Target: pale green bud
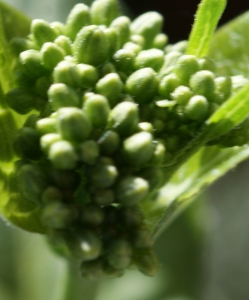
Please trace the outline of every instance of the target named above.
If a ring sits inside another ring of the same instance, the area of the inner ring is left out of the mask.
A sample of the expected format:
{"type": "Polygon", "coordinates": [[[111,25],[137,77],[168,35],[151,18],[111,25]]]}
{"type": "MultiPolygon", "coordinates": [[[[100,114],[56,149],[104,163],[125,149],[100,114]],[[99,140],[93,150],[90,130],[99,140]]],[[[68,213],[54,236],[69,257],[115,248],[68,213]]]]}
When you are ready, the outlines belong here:
{"type": "Polygon", "coordinates": [[[65,60],[63,60],[54,68],[53,75],[54,83],[63,83],[73,88],[76,88],[80,86],[80,76],[79,71],[76,64],[73,63],[65,60]]]}
{"type": "Polygon", "coordinates": [[[54,43],[60,47],[62,49],[63,49],[66,55],[72,55],[71,44],[72,43],[70,39],[69,37],[68,39],[68,37],[64,35],[62,35],[58,36],[55,40],[54,43]]]}
{"type": "Polygon", "coordinates": [[[129,41],[130,33],[130,23],[131,23],[129,18],[125,16],[121,16],[117,18],[110,24],[111,29],[112,28],[114,28],[116,29],[118,33],[119,47],[120,48],[127,42],[129,41]]]}
{"type": "Polygon", "coordinates": [[[78,154],[79,152],[79,159],[80,159],[85,163],[89,165],[90,165],[94,164],[99,156],[99,147],[97,143],[95,141],[91,140],[87,140],[79,145],[78,154]]]}
{"type": "Polygon", "coordinates": [[[208,114],[209,106],[207,99],[203,96],[199,95],[196,95],[191,98],[185,107],[185,110],[184,110],[188,118],[195,121],[204,121],[208,114]]]}
{"type": "Polygon", "coordinates": [[[194,74],[190,79],[189,85],[194,94],[198,95],[202,95],[208,99],[212,99],[214,95],[215,85],[214,78],[215,80],[214,74],[210,71],[206,70],[202,70],[194,74]]]}
{"type": "Polygon", "coordinates": [[[47,22],[41,19],[36,19],[32,21],[31,26],[31,32],[38,47],[41,48],[44,43],[49,42],[53,42],[57,36],[57,34],[55,30],[51,28],[50,24],[47,22]]]}
{"type": "Polygon", "coordinates": [[[177,76],[181,81],[183,84],[187,84],[188,85],[190,78],[192,75],[199,71],[199,67],[198,62],[196,57],[192,55],[182,55],[177,61],[177,62],[174,68],[174,71],[177,76]]]}
{"type": "Polygon", "coordinates": [[[63,49],[62,49],[54,43],[50,42],[46,42],[48,43],[44,43],[41,49],[41,54],[42,60],[44,67],[50,70],[53,70],[54,68],[59,62],[63,60],[66,53],[65,53],[63,49]]]}
{"type": "Polygon", "coordinates": [[[103,25],[109,26],[113,20],[119,16],[120,14],[118,3],[116,0],[97,0],[95,1],[94,1],[91,7],[91,13],[92,23],[98,25],[103,25]]]}
{"type": "Polygon", "coordinates": [[[136,58],[135,61],[135,67],[138,69],[144,68],[148,67],[153,69],[156,71],[158,71],[162,66],[164,62],[164,52],[158,49],[151,49],[149,50],[145,50],[140,52],[136,58]]]}

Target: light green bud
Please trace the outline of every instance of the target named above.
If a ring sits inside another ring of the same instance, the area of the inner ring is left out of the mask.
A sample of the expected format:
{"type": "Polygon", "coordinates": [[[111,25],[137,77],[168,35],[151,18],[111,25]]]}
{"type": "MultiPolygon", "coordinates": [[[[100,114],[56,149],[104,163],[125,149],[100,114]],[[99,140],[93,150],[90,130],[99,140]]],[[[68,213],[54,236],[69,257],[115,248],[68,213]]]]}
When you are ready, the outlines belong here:
{"type": "Polygon", "coordinates": [[[87,140],[79,145],[78,154],[79,152],[79,158],[85,163],[89,165],[95,164],[96,161],[99,156],[99,147],[97,143],[95,141],[91,140],[87,140]]]}
{"type": "Polygon", "coordinates": [[[38,47],[41,48],[44,43],[49,42],[53,42],[57,36],[57,34],[55,30],[51,28],[50,24],[47,22],[41,19],[36,19],[32,21],[31,26],[31,32],[38,47]]]}
{"type": "Polygon", "coordinates": [[[79,70],[77,67],[77,65],[69,61],[63,60],[54,68],[53,74],[53,78],[55,83],[63,83],[73,88],[76,88],[80,86],[80,75],[79,70]]]}
{"type": "Polygon", "coordinates": [[[153,125],[151,123],[147,122],[142,122],[138,124],[139,129],[142,131],[148,132],[152,134],[154,130],[153,125]]]}
{"type": "Polygon", "coordinates": [[[98,0],[94,1],[91,7],[91,13],[92,23],[98,25],[103,25],[109,26],[113,20],[119,16],[120,15],[120,11],[118,3],[116,0],[98,0]]]}
{"type": "Polygon", "coordinates": [[[50,102],[54,110],[58,110],[59,108],[66,107],[79,107],[80,105],[79,97],[75,91],[66,85],[62,83],[58,83],[51,85],[51,86],[48,91],[49,102],[50,102]]]}
{"type": "Polygon", "coordinates": [[[142,35],[136,34],[132,34],[130,37],[131,42],[135,43],[140,46],[141,46],[142,50],[143,49],[145,42],[144,37],[142,35]]]}
{"type": "Polygon", "coordinates": [[[32,94],[30,92],[27,88],[23,87],[18,87],[9,91],[6,95],[6,101],[9,107],[16,111],[18,113],[22,115],[24,115],[31,111],[34,107],[34,100],[35,96],[32,94]]]}
{"type": "Polygon", "coordinates": [[[147,252],[149,253],[143,253],[139,254],[136,258],[136,264],[139,270],[144,274],[148,276],[155,276],[158,272],[160,265],[159,267],[159,263],[155,254],[151,252],[147,252]]]}
{"type": "Polygon", "coordinates": [[[46,69],[43,67],[41,53],[35,50],[31,49],[32,50],[27,50],[21,53],[19,57],[19,61],[22,69],[26,76],[31,79],[35,79],[39,77],[44,75],[46,73],[46,69]]]}
{"type": "Polygon", "coordinates": [[[92,203],[87,203],[83,208],[81,212],[81,216],[80,221],[84,224],[90,226],[99,226],[104,220],[104,213],[102,209],[97,205],[92,203]]]}
{"type": "Polygon", "coordinates": [[[170,99],[170,96],[173,91],[179,86],[180,86],[180,81],[175,74],[171,73],[173,74],[165,75],[167,76],[163,77],[159,84],[158,91],[161,96],[167,98],[165,99],[170,99]]]}
{"type": "Polygon", "coordinates": [[[104,63],[108,56],[109,52],[107,39],[103,31],[96,26],[92,25],[83,27],[77,35],[74,42],[72,50],[75,57],[79,63],[84,63],[89,64],[94,66],[98,66],[103,63],[104,63]]]}
{"type": "Polygon", "coordinates": [[[61,140],[62,139],[60,135],[56,133],[50,133],[43,135],[40,140],[40,144],[42,149],[45,153],[49,153],[48,152],[52,144],[56,142],[61,140]]]}
{"type": "Polygon", "coordinates": [[[213,73],[210,71],[206,70],[202,70],[194,74],[190,79],[189,85],[194,94],[198,95],[202,95],[208,99],[212,99],[214,95],[215,85],[214,78],[215,78],[213,73]]]}
{"type": "Polygon", "coordinates": [[[156,12],[148,12],[141,15],[134,20],[131,25],[131,30],[133,34],[138,34],[143,36],[145,40],[145,43],[144,48],[147,49],[151,47],[154,39],[157,35],[161,32],[163,23],[163,19],[162,15],[156,12]]]}
{"type": "Polygon", "coordinates": [[[125,49],[119,49],[114,55],[112,61],[113,59],[113,63],[117,69],[119,71],[123,72],[128,75],[132,73],[134,70],[135,53],[133,51],[125,49]]]}
{"type": "Polygon", "coordinates": [[[160,79],[161,77],[162,79],[165,75],[169,75],[172,74],[174,68],[177,61],[182,55],[183,54],[177,51],[172,51],[165,55],[164,59],[164,63],[162,67],[159,72],[160,79]]]}
{"type": "Polygon", "coordinates": [[[51,161],[55,168],[62,170],[71,170],[75,168],[78,159],[77,155],[73,146],[70,142],[66,141],[57,141],[51,145],[49,150],[48,157],[51,161]]]}
{"type": "Polygon", "coordinates": [[[51,23],[50,22],[50,27],[56,32],[57,36],[65,34],[64,33],[65,29],[65,25],[61,22],[56,21],[51,23]]]}
{"type": "Polygon", "coordinates": [[[49,133],[56,133],[57,129],[57,123],[55,119],[51,118],[43,118],[39,120],[38,120],[36,124],[36,128],[40,135],[43,135],[49,133]]]}
{"type": "Polygon", "coordinates": [[[62,203],[58,202],[52,202],[50,203],[49,203],[44,207],[43,212],[41,217],[44,224],[44,225],[50,227],[48,228],[59,229],[68,228],[76,218],[77,215],[73,208],[67,204],[62,203]]]}
{"type": "Polygon", "coordinates": [[[215,62],[214,64],[213,60],[208,57],[203,57],[199,59],[198,58],[199,69],[202,70],[208,70],[214,73],[215,73],[216,69],[215,62]]]}
{"type": "Polygon", "coordinates": [[[108,43],[108,54],[109,58],[111,58],[115,52],[119,49],[119,39],[117,30],[114,28],[106,28],[108,29],[104,29],[104,31],[103,31],[105,35],[106,39],[108,43]]]}
{"type": "Polygon", "coordinates": [[[85,140],[89,135],[91,131],[91,124],[88,119],[84,112],[81,109],[73,107],[68,107],[66,108],[60,108],[58,111],[57,125],[58,131],[62,137],[63,139],[74,142],[81,142],[85,140]]]}
{"type": "Polygon", "coordinates": [[[157,92],[159,81],[156,76],[156,75],[155,71],[151,68],[144,68],[135,72],[127,79],[125,87],[126,91],[132,96],[134,97],[134,100],[140,104],[152,102],[153,98],[156,94],[157,92]]]}
{"type": "Polygon", "coordinates": [[[99,237],[93,232],[89,230],[81,230],[80,232],[70,236],[67,241],[68,246],[71,252],[76,258],[83,259],[84,261],[93,260],[99,257],[101,253],[102,247],[101,241],[99,237]]]}
{"type": "Polygon", "coordinates": [[[88,6],[82,3],[78,3],[80,4],[76,4],[70,12],[67,18],[65,28],[65,33],[73,42],[77,34],[83,27],[91,24],[91,18],[90,11],[88,6]]]}
{"type": "Polygon", "coordinates": [[[86,99],[84,103],[83,110],[89,120],[94,127],[103,127],[107,124],[108,116],[110,111],[110,107],[107,98],[101,95],[93,94],[86,99]]]}
{"type": "Polygon", "coordinates": [[[118,104],[111,110],[111,112],[109,116],[109,127],[116,131],[121,135],[124,136],[128,136],[134,132],[136,130],[139,119],[138,114],[138,108],[136,104],[131,102],[122,102],[118,104]]]}
{"type": "Polygon", "coordinates": [[[186,106],[184,110],[188,118],[195,121],[200,121],[200,122],[204,121],[208,114],[209,106],[207,99],[204,96],[198,95],[191,97],[190,99],[186,106]]]}
{"type": "Polygon", "coordinates": [[[72,55],[71,44],[72,43],[69,37],[68,37],[64,35],[62,35],[58,36],[55,40],[54,43],[60,47],[60,48],[64,50],[66,55],[72,55]]]}
{"type": "Polygon", "coordinates": [[[179,105],[183,105],[183,106],[187,104],[190,98],[194,95],[192,91],[191,91],[189,87],[183,86],[178,86],[171,94],[171,98],[176,101],[179,105]]]}
{"type": "Polygon", "coordinates": [[[41,54],[42,60],[44,67],[50,70],[53,70],[56,65],[61,61],[64,59],[65,53],[63,49],[62,49],[54,43],[50,42],[46,42],[48,43],[44,43],[41,49],[41,54]]]}
{"type": "Polygon", "coordinates": [[[123,83],[117,73],[110,73],[101,78],[96,84],[96,92],[106,97],[108,100],[111,106],[113,106],[117,101],[123,89],[123,83]]]}
{"type": "Polygon", "coordinates": [[[120,48],[127,42],[129,41],[130,35],[130,24],[131,22],[129,18],[125,16],[121,16],[117,18],[110,24],[111,29],[112,28],[114,28],[116,29],[118,33],[119,47],[120,48]]]}
{"type": "Polygon", "coordinates": [[[142,49],[143,48],[139,45],[135,43],[132,42],[128,42],[123,45],[123,49],[130,50],[128,51],[133,51],[137,56],[139,53],[142,49]]]}
{"type": "Polygon", "coordinates": [[[160,33],[156,35],[152,43],[152,48],[158,48],[156,49],[164,50],[165,47],[168,42],[168,37],[167,35],[163,33],[160,33]]]}
{"type": "Polygon", "coordinates": [[[120,180],[117,185],[116,190],[116,195],[115,193],[118,202],[124,205],[131,206],[138,204],[139,202],[145,198],[148,193],[149,189],[149,185],[147,181],[142,178],[138,177],[128,176],[130,177],[125,177],[120,180]]]}
{"type": "Polygon", "coordinates": [[[192,75],[199,71],[199,67],[198,62],[196,57],[192,55],[182,55],[177,61],[177,62],[174,68],[174,71],[177,76],[181,81],[184,84],[188,85],[190,78],[192,75]]]}
{"type": "Polygon", "coordinates": [[[24,159],[33,160],[37,160],[41,157],[41,153],[39,141],[39,134],[35,129],[27,127],[22,127],[19,131],[15,139],[13,144],[14,150],[19,157],[24,159]]]}
{"type": "Polygon", "coordinates": [[[223,77],[219,77],[215,78],[214,83],[215,81],[215,93],[214,100],[212,99],[210,99],[210,101],[214,101],[216,103],[221,104],[227,100],[231,95],[232,91],[232,82],[231,77],[225,76],[223,77]]]}
{"type": "Polygon", "coordinates": [[[159,166],[162,165],[163,162],[165,157],[166,149],[162,142],[157,142],[155,146],[154,147],[154,152],[151,160],[150,163],[155,166],[159,166]]]}
{"type": "Polygon", "coordinates": [[[43,192],[47,185],[47,180],[45,175],[42,170],[38,166],[29,164],[24,164],[20,169],[18,173],[18,183],[21,194],[29,201],[35,204],[40,205],[41,203],[41,196],[43,192]]]}
{"type": "Polygon", "coordinates": [[[147,132],[140,132],[131,136],[124,140],[122,150],[122,155],[125,160],[131,165],[136,166],[140,166],[144,165],[149,162],[153,155],[153,151],[154,151],[152,142],[153,138],[151,134],[147,132]]]}
{"type": "Polygon", "coordinates": [[[136,58],[135,61],[135,65],[136,69],[139,69],[149,67],[157,71],[161,68],[164,62],[164,52],[158,49],[151,49],[149,50],[145,50],[140,52],[136,58]]]}
{"type": "Polygon", "coordinates": [[[113,203],[115,199],[114,196],[114,192],[110,189],[104,189],[102,190],[97,190],[95,194],[93,196],[93,202],[98,205],[101,206],[108,206],[113,203]]]}
{"type": "Polygon", "coordinates": [[[132,249],[130,245],[126,240],[122,239],[117,239],[112,241],[111,241],[108,246],[106,255],[108,261],[110,265],[116,269],[121,269],[125,268],[130,264],[132,256],[132,249]]]}
{"type": "Polygon", "coordinates": [[[89,175],[92,183],[96,188],[104,189],[109,187],[113,185],[115,182],[117,178],[118,174],[118,172],[115,166],[111,165],[95,165],[91,170],[89,175]]]}
{"type": "Polygon", "coordinates": [[[90,88],[94,86],[98,80],[99,78],[98,72],[96,68],[90,65],[86,64],[77,64],[76,68],[78,69],[79,78],[80,82],[80,86],[86,88],[90,88]]]}
{"type": "Polygon", "coordinates": [[[120,138],[118,134],[114,131],[110,130],[108,130],[101,136],[97,142],[100,148],[101,153],[109,155],[114,153],[118,148],[120,143],[120,138]]]}

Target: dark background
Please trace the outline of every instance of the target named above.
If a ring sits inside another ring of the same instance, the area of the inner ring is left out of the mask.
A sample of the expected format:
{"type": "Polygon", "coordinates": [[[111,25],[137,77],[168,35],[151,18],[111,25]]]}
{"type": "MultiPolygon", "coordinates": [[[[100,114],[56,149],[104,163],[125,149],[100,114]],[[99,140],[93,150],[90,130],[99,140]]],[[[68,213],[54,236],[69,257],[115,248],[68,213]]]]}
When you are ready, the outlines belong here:
{"type": "MultiPolygon", "coordinates": [[[[136,16],[144,12],[151,11],[151,10],[160,12],[164,17],[164,32],[166,32],[169,37],[171,43],[178,42],[176,41],[187,39],[193,23],[193,17],[197,9],[200,0],[155,0],[151,1],[139,0],[124,0],[127,5],[136,16]]],[[[227,0],[228,3],[225,11],[220,21],[219,25],[223,24],[249,9],[249,0],[227,0]]]]}

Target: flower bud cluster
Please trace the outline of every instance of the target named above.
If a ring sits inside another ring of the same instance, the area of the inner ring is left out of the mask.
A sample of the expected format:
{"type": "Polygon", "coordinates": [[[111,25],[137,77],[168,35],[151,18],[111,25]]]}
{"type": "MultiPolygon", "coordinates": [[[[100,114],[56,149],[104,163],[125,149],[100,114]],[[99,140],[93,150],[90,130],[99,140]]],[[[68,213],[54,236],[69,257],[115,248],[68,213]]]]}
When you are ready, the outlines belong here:
{"type": "Polygon", "coordinates": [[[6,97],[8,105],[19,114],[29,114],[24,125],[20,130],[14,142],[14,149],[20,159],[16,164],[18,185],[22,196],[43,209],[42,220],[48,230],[51,241],[59,251],[82,260],[81,271],[83,278],[94,279],[104,274],[121,277],[125,268],[135,267],[151,277],[158,270],[158,262],[152,250],[152,240],[139,204],[150,200],[163,182],[163,167],[171,163],[173,155],[194,136],[208,117],[230,96],[232,89],[231,79],[227,77],[216,77],[212,60],[184,54],[186,42],[167,47],[167,36],[161,32],[163,17],[155,12],[145,13],[133,21],[120,14],[117,2],[113,0],[96,0],[90,8],[84,4],[77,4],[70,13],[65,24],[57,22],[48,23],[43,20],[34,20],[31,25],[31,33],[28,39],[15,39],[12,46],[20,52],[17,74],[17,87],[9,92],[6,97]]]}

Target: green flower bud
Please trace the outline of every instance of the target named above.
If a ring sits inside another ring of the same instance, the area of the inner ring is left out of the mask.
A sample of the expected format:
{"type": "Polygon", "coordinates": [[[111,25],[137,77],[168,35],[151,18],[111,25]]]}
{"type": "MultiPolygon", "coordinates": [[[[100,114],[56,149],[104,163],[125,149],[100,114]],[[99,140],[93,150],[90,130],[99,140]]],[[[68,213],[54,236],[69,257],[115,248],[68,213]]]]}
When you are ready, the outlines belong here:
{"type": "Polygon", "coordinates": [[[180,85],[180,81],[179,80],[176,76],[175,74],[171,74],[167,75],[160,81],[158,90],[159,94],[167,99],[171,98],[170,97],[170,94],[180,85]]]}
{"type": "Polygon", "coordinates": [[[145,43],[144,48],[147,49],[151,47],[154,39],[157,35],[161,32],[163,23],[163,16],[156,12],[148,12],[141,15],[134,20],[131,25],[131,30],[133,34],[139,34],[143,36],[145,40],[145,43]]]}
{"type": "Polygon", "coordinates": [[[41,154],[39,139],[40,138],[38,133],[35,129],[26,127],[22,127],[19,131],[14,141],[14,150],[19,157],[24,159],[37,160],[41,157],[42,152],[41,154]]]}
{"type": "Polygon", "coordinates": [[[165,55],[164,59],[164,63],[159,73],[160,77],[161,78],[166,75],[170,75],[174,69],[175,65],[178,60],[182,55],[183,54],[177,51],[172,51],[165,55]]]}
{"type": "Polygon", "coordinates": [[[97,143],[95,141],[91,140],[87,140],[79,145],[78,154],[79,152],[79,158],[85,163],[90,165],[95,164],[96,161],[99,156],[99,147],[97,143]]]}
{"type": "Polygon", "coordinates": [[[133,96],[135,101],[141,104],[151,102],[154,96],[156,95],[159,82],[153,69],[149,68],[144,68],[135,72],[127,79],[125,87],[127,92],[132,96],[133,96]],[[144,92],[146,89],[146,93],[144,92]]]}
{"type": "Polygon", "coordinates": [[[50,133],[43,135],[40,140],[40,144],[42,149],[45,153],[49,153],[48,152],[52,144],[56,142],[61,140],[62,139],[60,135],[56,133],[50,133]]]}
{"type": "Polygon", "coordinates": [[[143,221],[144,217],[142,212],[138,206],[125,206],[120,209],[120,218],[123,225],[128,228],[133,229],[141,225],[143,221]]]}
{"type": "Polygon", "coordinates": [[[136,258],[136,265],[137,265],[139,270],[144,274],[148,276],[155,276],[158,272],[159,268],[159,264],[157,258],[154,253],[150,252],[146,253],[139,253],[136,258]]]}
{"type": "Polygon", "coordinates": [[[61,61],[64,59],[65,53],[63,49],[62,49],[54,43],[48,42],[46,43],[44,43],[41,49],[41,54],[44,67],[50,70],[53,70],[56,65],[61,61]]]}
{"type": "Polygon", "coordinates": [[[135,65],[136,69],[139,69],[149,67],[157,71],[161,68],[164,62],[164,52],[158,49],[152,49],[148,50],[145,50],[140,52],[136,58],[135,61],[135,65]]]}
{"type": "Polygon", "coordinates": [[[113,154],[118,148],[120,144],[120,138],[118,134],[114,131],[110,130],[108,130],[101,136],[97,142],[99,146],[101,153],[108,155],[113,154]]]}
{"type": "Polygon", "coordinates": [[[134,34],[130,36],[130,38],[131,42],[132,42],[140,46],[141,46],[142,50],[143,49],[145,42],[144,37],[138,34],[134,34]]]}
{"type": "Polygon", "coordinates": [[[117,239],[115,240],[110,242],[108,246],[107,253],[106,252],[107,259],[109,264],[116,269],[121,269],[125,268],[130,264],[132,256],[132,249],[130,245],[126,240],[122,239],[117,239]]]}
{"type": "Polygon", "coordinates": [[[131,102],[122,102],[118,104],[111,110],[111,112],[109,116],[109,127],[116,131],[121,135],[124,136],[128,136],[134,132],[137,127],[138,121],[138,108],[136,104],[131,102]]]}
{"type": "Polygon", "coordinates": [[[64,35],[61,35],[57,37],[54,41],[54,43],[60,47],[62,49],[63,49],[66,55],[72,55],[71,44],[72,43],[70,39],[69,37],[68,39],[68,37],[64,35]]]}
{"type": "Polygon", "coordinates": [[[75,56],[79,63],[84,63],[89,64],[94,66],[98,66],[103,63],[104,63],[107,58],[109,53],[108,44],[106,37],[103,31],[94,25],[90,26],[84,26],[81,30],[77,35],[73,45],[73,52],[75,56]]]}
{"type": "MultiPolygon", "coordinates": [[[[56,187],[52,186],[50,186],[46,188],[42,194],[41,199],[43,204],[47,204],[53,202],[61,202],[63,200],[63,196],[61,191],[56,187]]],[[[51,226],[49,227],[53,227],[53,228],[55,227],[51,226]]]]}
{"type": "Polygon", "coordinates": [[[153,155],[153,146],[152,142],[153,138],[151,134],[147,132],[140,132],[138,133],[133,135],[124,140],[122,150],[122,155],[126,161],[130,164],[134,166],[141,166],[149,162],[153,155]]]}
{"type": "Polygon", "coordinates": [[[55,83],[63,83],[73,88],[76,88],[80,86],[80,77],[79,70],[77,67],[77,65],[71,62],[64,60],[65,61],[61,61],[54,69],[53,74],[53,78],[55,83]]]}
{"type": "Polygon", "coordinates": [[[72,107],[68,107],[66,108],[62,108],[58,110],[58,114],[57,123],[58,131],[62,137],[63,139],[74,142],[80,142],[86,139],[89,135],[91,131],[91,124],[82,110],[72,107]]]}
{"type": "Polygon", "coordinates": [[[147,122],[142,122],[138,124],[139,129],[142,131],[148,132],[152,134],[154,131],[153,125],[151,123],[147,122]]]}
{"type": "Polygon", "coordinates": [[[18,173],[18,182],[20,191],[23,196],[29,201],[35,204],[40,205],[41,203],[41,196],[43,192],[47,185],[47,180],[46,176],[41,169],[36,165],[26,164],[21,167],[18,173]]]}
{"type": "Polygon", "coordinates": [[[193,92],[191,91],[189,87],[183,86],[178,86],[171,94],[171,98],[176,101],[177,101],[178,104],[183,106],[186,105],[191,97],[194,96],[193,92]]]}
{"type": "Polygon", "coordinates": [[[93,24],[99,25],[103,25],[109,26],[113,20],[119,16],[120,14],[118,3],[116,0],[97,0],[95,1],[94,1],[91,7],[91,16],[93,24]]]}
{"type": "Polygon", "coordinates": [[[160,166],[163,162],[165,157],[166,149],[164,145],[160,142],[157,142],[155,146],[154,151],[152,158],[150,162],[151,164],[157,166],[155,165],[160,166]]]}
{"type": "Polygon", "coordinates": [[[77,34],[83,27],[91,24],[91,18],[90,11],[88,6],[82,3],[80,3],[75,5],[69,14],[66,21],[65,29],[65,33],[73,42],[77,34]]]}
{"type": "Polygon", "coordinates": [[[74,90],[62,83],[52,84],[48,91],[49,102],[50,102],[54,110],[57,110],[63,107],[79,107],[80,103],[79,98],[77,94],[74,90]]]}
{"type": "Polygon", "coordinates": [[[115,166],[111,165],[95,165],[91,170],[89,175],[92,183],[96,188],[104,189],[109,187],[113,185],[117,178],[118,174],[118,172],[115,166]]]}
{"type": "Polygon", "coordinates": [[[113,59],[113,63],[117,69],[119,71],[123,72],[127,74],[131,74],[133,72],[134,68],[135,53],[133,51],[125,49],[120,49],[114,54],[113,59]]]}
{"type": "Polygon", "coordinates": [[[213,61],[214,60],[212,60],[208,57],[203,57],[199,59],[198,58],[199,69],[202,70],[208,70],[214,73],[215,73],[216,69],[216,67],[213,61]]]}
{"type": "Polygon", "coordinates": [[[45,76],[38,78],[35,83],[35,89],[37,93],[41,96],[45,98],[47,97],[47,92],[52,83],[50,78],[45,76]]]}
{"type": "Polygon", "coordinates": [[[104,29],[104,31],[103,31],[105,35],[106,39],[108,43],[108,57],[111,58],[115,52],[119,49],[119,39],[117,30],[113,28],[106,28],[108,29],[104,29]]]}
{"type": "Polygon", "coordinates": [[[18,55],[22,52],[33,48],[35,48],[31,40],[30,42],[30,40],[18,37],[16,37],[12,39],[10,43],[11,48],[17,56],[18,55]]]}
{"type": "Polygon", "coordinates": [[[195,56],[191,55],[182,55],[177,61],[177,62],[174,68],[174,71],[177,76],[181,81],[184,84],[188,85],[190,78],[192,75],[199,71],[199,67],[198,62],[195,56]]]}
{"type": "Polygon", "coordinates": [[[42,64],[42,60],[41,53],[35,50],[31,49],[32,50],[28,50],[21,53],[19,57],[20,64],[23,71],[27,77],[33,80],[33,79],[37,79],[38,77],[43,76],[46,72],[46,71],[42,64]]]}
{"type": "Polygon", "coordinates": [[[76,218],[77,216],[77,211],[71,206],[70,205],[58,202],[51,202],[46,205],[43,211],[42,216],[42,221],[44,225],[54,229],[59,229],[68,228],[76,218]]]}
{"type": "Polygon", "coordinates": [[[57,36],[65,34],[64,33],[65,29],[65,25],[61,22],[56,21],[51,23],[50,22],[50,27],[55,31],[57,36]]]}
{"type": "Polygon", "coordinates": [[[199,121],[201,122],[205,120],[208,114],[209,106],[207,99],[203,96],[199,95],[196,95],[191,98],[185,107],[185,110],[184,110],[188,118],[195,121],[199,121]]]}
{"type": "Polygon", "coordinates": [[[105,189],[103,190],[97,190],[95,194],[93,195],[93,199],[92,199],[94,203],[100,206],[107,206],[113,203],[114,201],[114,192],[110,189],[105,189]]]}
{"type": "Polygon", "coordinates": [[[158,48],[156,49],[164,50],[165,47],[168,41],[168,37],[167,35],[163,33],[160,33],[156,35],[152,43],[152,48],[158,48]]]}
{"type": "Polygon", "coordinates": [[[96,83],[96,87],[95,88],[97,93],[98,93],[104,96],[108,99],[111,106],[113,106],[117,101],[120,96],[121,91],[122,93],[123,87],[123,83],[117,73],[110,73],[103,77],[96,83]]]}
{"type": "Polygon", "coordinates": [[[70,170],[75,168],[78,158],[72,144],[66,141],[57,141],[51,145],[49,150],[48,157],[51,161],[55,168],[62,170],[70,170]]]}
{"type": "Polygon", "coordinates": [[[78,69],[79,78],[80,82],[80,86],[84,87],[85,88],[90,88],[94,86],[98,80],[99,78],[98,72],[96,68],[90,65],[84,64],[79,64],[75,67],[78,69]]]}
{"type": "Polygon", "coordinates": [[[18,113],[22,115],[26,114],[31,111],[34,107],[34,100],[35,96],[32,94],[30,92],[27,88],[23,87],[18,87],[9,91],[6,95],[6,99],[8,106],[14,110],[18,113]]]}
{"type": "Polygon", "coordinates": [[[83,110],[86,115],[94,127],[103,127],[105,126],[107,122],[110,109],[108,101],[105,96],[94,94],[92,96],[88,97],[84,103],[83,110]]]}
{"type": "Polygon", "coordinates": [[[83,261],[80,267],[80,272],[81,276],[87,280],[95,280],[99,279],[104,275],[103,266],[103,262],[101,258],[98,259],[89,261],[83,261]]]}
{"type": "Polygon", "coordinates": [[[119,44],[119,48],[121,48],[125,43],[129,41],[130,33],[130,23],[131,23],[129,18],[125,16],[121,16],[117,18],[110,24],[111,29],[112,28],[114,28],[117,30],[118,34],[119,44]]]}
{"type": "Polygon", "coordinates": [[[100,238],[90,230],[80,230],[82,231],[78,233],[67,238],[67,244],[69,248],[69,249],[73,255],[77,258],[82,259],[86,261],[91,260],[98,258],[101,252],[102,248],[102,246],[100,238]]]}
{"type": "Polygon", "coordinates": [[[211,71],[203,70],[194,74],[190,79],[189,85],[193,92],[198,95],[202,95],[208,99],[212,99],[214,95],[215,86],[214,79],[214,75],[211,71]]]}
{"type": "Polygon", "coordinates": [[[102,209],[97,205],[95,204],[89,203],[85,205],[82,210],[80,219],[83,224],[90,226],[100,226],[104,219],[104,213],[102,209]]]}
{"type": "Polygon", "coordinates": [[[231,77],[225,76],[227,77],[219,77],[215,78],[214,83],[215,81],[215,93],[214,100],[212,99],[210,99],[210,101],[214,101],[216,103],[221,104],[227,100],[230,96],[232,92],[232,82],[231,77]]]}
{"type": "Polygon", "coordinates": [[[116,69],[113,63],[109,62],[108,62],[103,65],[102,66],[100,69],[100,76],[102,77],[110,73],[116,73],[116,69]]]}
{"type": "Polygon", "coordinates": [[[123,49],[128,50],[134,52],[137,56],[139,53],[142,49],[142,47],[135,43],[131,42],[128,42],[123,45],[123,49]]]}
{"type": "Polygon", "coordinates": [[[56,31],[53,29],[51,27],[49,23],[41,19],[36,19],[32,21],[31,26],[31,32],[38,47],[41,48],[44,43],[49,42],[53,42],[57,36],[56,31]]]}
{"type": "Polygon", "coordinates": [[[36,128],[40,135],[43,135],[49,133],[56,133],[57,129],[57,123],[55,119],[51,118],[45,118],[38,120],[36,124],[36,128]]]}
{"type": "Polygon", "coordinates": [[[149,189],[149,185],[147,181],[142,178],[129,176],[130,177],[125,177],[120,180],[117,185],[116,190],[116,197],[119,203],[124,204],[122,205],[132,206],[138,203],[145,198],[148,193],[149,189]]]}

